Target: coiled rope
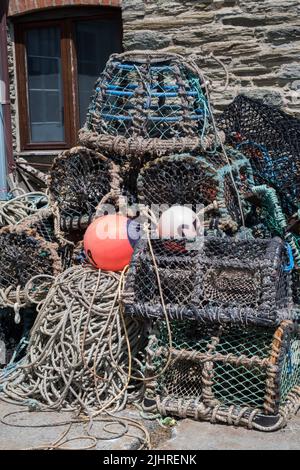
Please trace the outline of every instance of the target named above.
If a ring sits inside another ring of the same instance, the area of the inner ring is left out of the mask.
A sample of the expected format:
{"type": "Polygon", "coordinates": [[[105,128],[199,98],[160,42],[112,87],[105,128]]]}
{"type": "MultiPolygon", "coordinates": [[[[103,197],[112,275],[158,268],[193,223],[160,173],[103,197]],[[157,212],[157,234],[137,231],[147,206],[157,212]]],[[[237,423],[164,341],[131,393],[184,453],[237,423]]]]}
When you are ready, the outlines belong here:
{"type": "Polygon", "coordinates": [[[45,208],[48,204],[48,197],[45,193],[41,192],[30,192],[15,197],[7,201],[0,201],[0,227],[8,225],[13,225],[17,224],[27,217],[37,212],[41,207],[45,208]]]}
{"type": "MultiPolygon", "coordinates": [[[[20,365],[0,377],[0,385],[5,397],[21,404],[31,404],[41,411],[62,409],[67,410],[79,410],[85,414],[79,420],[89,422],[88,435],[94,446],[98,440],[93,438],[92,429],[96,421],[108,421],[107,427],[117,423],[124,428],[120,435],[139,438],[142,447],[150,447],[150,438],[147,430],[135,420],[113,415],[117,411],[122,410],[128,402],[138,399],[142,386],[129,384],[132,370],[136,377],[142,378],[141,352],[143,348],[145,323],[134,319],[126,319],[119,315],[118,299],[121,274],[100,271],[86,265],[70,268],[57,278],[44,303],[40,304],[38,317],[33,328],[26,358],[20,365]],[[139,435],[128,434],[129,427],[139,429],[139,435]],[[114,363],[120,364],[120,368],[115,368],[114,363]]],[[[65,431],[59,440],[41,448],[62,448],[68,441],[65,431]]],[[[116,432],[109,430],[110,438],[116,437],[116,432]]]]}

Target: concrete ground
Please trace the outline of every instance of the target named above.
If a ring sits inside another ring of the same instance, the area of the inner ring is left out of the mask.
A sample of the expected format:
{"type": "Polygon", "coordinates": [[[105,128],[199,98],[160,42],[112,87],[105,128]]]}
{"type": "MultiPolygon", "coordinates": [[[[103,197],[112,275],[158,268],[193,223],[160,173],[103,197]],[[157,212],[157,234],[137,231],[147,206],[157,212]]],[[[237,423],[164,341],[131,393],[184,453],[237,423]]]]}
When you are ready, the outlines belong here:
{"type": "MultiPolygon", "coordinates": [[[[69,424],[62,423],[68,423],[75,414],[70,412],[50,412],[28,411],[27,407],[13,405],[0,400],[0,450],[25,450],[35,448],[49,446],[59,439],[60,436],[69,429],[69,424]],[[17,426],[12,426],[9,424],[17,424],[17,426]]],[[[113,436],[124,434],[124,427],[111,418],[114,423],[105,428],[106,423],[102,422],[94,421],[90,434],[96,437],[98,436],[96,450],[123,450],[138,449],[141,442],[138,437],[144,437],[143,432],[128,422],[128,431],[122,437],[115,437],[113,436]]],[[[132,409],[117,414],[118,416],[132,419],[146,427],[150,435],[154,447],[163,441],[170,437],[171,433],[169,429],[162,428],[157,421],[143,421],[140,416],[139,411],[132,409]]],[[[79,449],[86,448],[93,444],[92,440],[87,438],[88,434],[88,425],[80,423],[75,423],[71,428],[64,439],[75,439],[63,445],[64,448],[74,448],[79,449]]]]}
{"type": "MultiPolygon", "coordinates": [[[[119,415],[136,420],[146,426],[151,436],[152,448],[163,450],[219,450],[223,449],[232,450],[271,450],[275,449],[284,450],[300,450],[300,414],[290,421],[285,429],[271,433],[264,433],[228,426],[211,424],[203,422],[196,422],[189,419],[178,421],[177,425],[171,429],[162,427],[155,421],[143,421],[136,410],[127,410],[119,415]]],[[[68,429],[68,425],[58,423],[67,422],[73,414],[65,412],[28,412],[27,408],[13,405],[0,401],[0,420],[13,424],[18,424],[18,428],[0,422],[0,450],[8,449],[13,450],[35,448],[53,443],[68,429]],[[19,411],[23,412],[7,416],[8,413],[14,413],[19,411]],[[27,427],[28,423],[32,427],[27,427]]],[[[129,425],[128,433],[124,436],[114,438],[109,434],[108,430],[121,434],[124,429],[120,424],[114,424],[106,430],[104,426],[106,424],[95,422],[90,434],[99,437],[96,449],[101,450],[127,450],[139,448],[139,441],[135,435],[142,435],[141,431],[129,425]]],[[[73,424],[66,438],[77,438],[65,445],[65,447],[78,448],[88,447],[94,442],[82,437],[87,435],[87,427],[82,424],[73,424]]]]}
{"type": "Polygon", "coordinates": [[[300,413],[288,423],[286,428],[275,432],[267,433],[249,430],[243,428],[224,425],[215,425],[204,422],[196,422],[189,419],[182,420],[178,424],[172,431],[172,437],[159,446],[158,449],[165,450],[243,450],[300,450],[300,413]]]}

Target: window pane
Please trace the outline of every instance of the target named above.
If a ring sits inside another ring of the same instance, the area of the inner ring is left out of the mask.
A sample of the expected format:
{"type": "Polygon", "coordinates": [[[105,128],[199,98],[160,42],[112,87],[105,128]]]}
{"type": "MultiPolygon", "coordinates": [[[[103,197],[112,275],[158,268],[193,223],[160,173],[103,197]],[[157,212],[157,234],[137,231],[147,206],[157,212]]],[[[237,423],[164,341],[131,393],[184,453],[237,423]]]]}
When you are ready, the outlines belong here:
{"type": "Polygon", "coordinates": [[[27,62],[28,78],[28,92],[31,138],[31,142],[64,142],[63,106],[63,98],[61,68],[60,31],[58,27],[32,29],[26,33],[26,39],[27,62]]]}
{"type": "Polygon", "coordinates": [[[88,106],[95,82],[104,68],[107,60],[112,53],[121,51],[121,38],[120,23],[116,20],[111,19],[105,20],[78,22],[76,26],[76,41],[77,51],[79,100],[80,122],[81,127],[85,121],[88,106]]]}

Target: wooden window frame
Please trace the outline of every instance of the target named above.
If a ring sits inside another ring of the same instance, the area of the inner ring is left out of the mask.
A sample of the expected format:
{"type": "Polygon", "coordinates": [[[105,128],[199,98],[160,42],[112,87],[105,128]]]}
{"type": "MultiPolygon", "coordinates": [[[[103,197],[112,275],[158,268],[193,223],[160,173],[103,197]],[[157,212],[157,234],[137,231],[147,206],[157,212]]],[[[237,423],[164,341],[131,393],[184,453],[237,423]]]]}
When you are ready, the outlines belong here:
{"type": "Polygon", "coordinates": [[[47,150],[61,150],[70,148],[77,143],[77,135],[79,127],[79,109],[77,59],[75,42],[76,36],[76,23],[79,21],[93,21],[106,20],[111,18],[120,19],[120,50],[122,46],[122,30],[121,15],[116,15],[115,11],[101,11],[101,13],[98,8],[96,15],[94,9],[81,14],[76,9],[76,13],[73,17],[69,8],[64,16],[63,11],[57,12],[43,19],[43,16],[35,21],[29,21],[20,19],[15,22],[15,48],[18,103],[20,147],[22,151],[47,150]],[[64,132],[65,138],[63,142],[30,142],[30,124],[28,90],[27,82],[28,78],[25,40],[27,31],[34,28],[43,28],[53,26],[59,26],[61,33],[61,41],[62,84],[64,108],[64,132]]]}

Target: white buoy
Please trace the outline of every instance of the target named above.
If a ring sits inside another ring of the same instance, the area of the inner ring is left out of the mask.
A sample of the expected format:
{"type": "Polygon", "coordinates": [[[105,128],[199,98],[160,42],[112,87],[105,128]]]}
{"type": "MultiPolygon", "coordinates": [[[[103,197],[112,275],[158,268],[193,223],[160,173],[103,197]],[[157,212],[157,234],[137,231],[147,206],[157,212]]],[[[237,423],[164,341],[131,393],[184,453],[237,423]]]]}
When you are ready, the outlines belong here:
{"type": "Polygon", "coordinates": [[[158,229],[159,237],[165,239],[193,239],[199,234],[200,226],[199,218],[197,216],[195,212],[188,207],[177,205],[175,205],[163,212],[159,220],[158,229]]]}

